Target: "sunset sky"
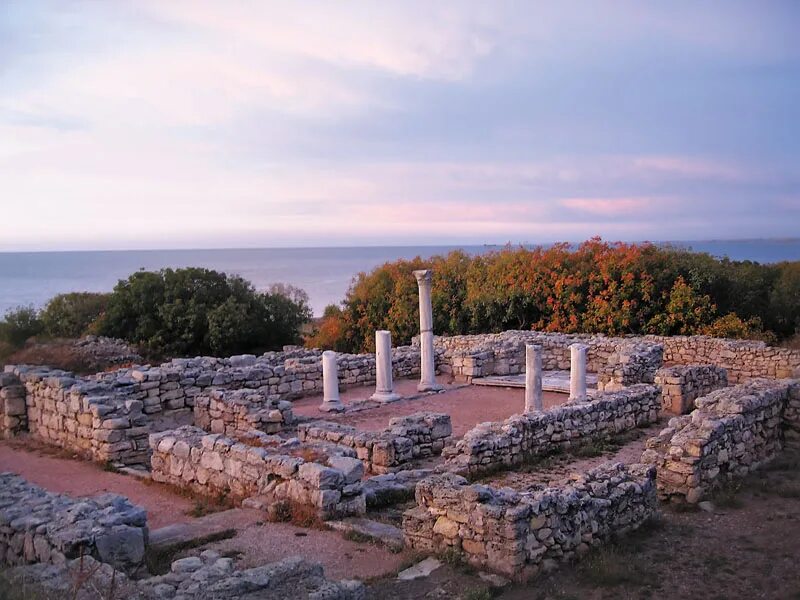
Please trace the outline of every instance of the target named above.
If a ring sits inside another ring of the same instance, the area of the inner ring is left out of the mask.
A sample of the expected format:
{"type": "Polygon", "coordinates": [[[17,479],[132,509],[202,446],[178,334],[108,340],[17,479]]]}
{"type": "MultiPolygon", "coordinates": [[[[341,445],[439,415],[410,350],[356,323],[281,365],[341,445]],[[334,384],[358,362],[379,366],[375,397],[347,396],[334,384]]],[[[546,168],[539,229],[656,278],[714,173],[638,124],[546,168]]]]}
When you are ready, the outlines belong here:
{"type": "Polygon", "coordinates": [[[638,2],[329,2],[250,2],[181,0],[79,1],[0,0],[0,250],[381,245],[574,241],[597,235],[614,240],[676,240],[800,236],[800,2],[638,2]]]}

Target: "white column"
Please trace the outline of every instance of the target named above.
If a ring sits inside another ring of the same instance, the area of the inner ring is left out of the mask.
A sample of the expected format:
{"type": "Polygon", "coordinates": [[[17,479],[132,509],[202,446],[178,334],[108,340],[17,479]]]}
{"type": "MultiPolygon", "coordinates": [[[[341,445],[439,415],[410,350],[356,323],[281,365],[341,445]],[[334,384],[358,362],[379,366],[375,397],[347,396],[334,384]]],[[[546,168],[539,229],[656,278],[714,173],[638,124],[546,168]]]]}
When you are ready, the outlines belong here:
{"type": "Polygon", "coordinates": [[[585,401],[587,397],[586,368],[586,357],[587,345],[576,343],[570,346],[571,355],[570,374],[570,392],[569,401],[585,401]]]}
{"type": "Polygon", "coordinates": [[[526,345],[525,409],[525,412],[543,411],[542,374],[542,350],[540,345],[526,345]]]}
{"type": "Polygon", "coordinates": [[[340,399],[338,374],[337,355],[335,351],[325,351],[322,356],[323,378],[323,403],[319,406],[319,410],[326,412],[339,412],[344,411],[344,406],[340,399]]]}
{"type": "Polygon", "coordinates": [[[421,367],[420,382],[418,386],[418,391],[433,391],[443,389],[443,386],[437,383],[435,377],[435,357],[433,339],[431,290],[432,284],[432,272],[428,270],[418,270],[413,272],[417,280],[419,289],[420,337],[421,367]]]}
{"type": "Polygon", "coordinates": [[[390,331],[380,330],[376,332],[376,390],[370,399],[382,402],[391,402],[400,399],[399,395],[394,393],[393,386],[392,358],[391,343],[391,335],[390,331]]]}

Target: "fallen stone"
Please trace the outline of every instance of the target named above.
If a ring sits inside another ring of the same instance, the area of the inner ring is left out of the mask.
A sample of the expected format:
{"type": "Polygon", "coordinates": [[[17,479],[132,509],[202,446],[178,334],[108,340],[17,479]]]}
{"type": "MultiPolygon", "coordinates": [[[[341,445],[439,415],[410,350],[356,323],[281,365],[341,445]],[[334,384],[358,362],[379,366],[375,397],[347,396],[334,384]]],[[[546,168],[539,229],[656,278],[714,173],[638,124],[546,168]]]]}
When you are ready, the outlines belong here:
{"type": "Polygon", "coordinates": [[[403,570],[398,574],[397,579],[407,581],[430,576],[431,573],[441,567],[442,563],[435,558],[429,557],[407,569],[403,570]]]}

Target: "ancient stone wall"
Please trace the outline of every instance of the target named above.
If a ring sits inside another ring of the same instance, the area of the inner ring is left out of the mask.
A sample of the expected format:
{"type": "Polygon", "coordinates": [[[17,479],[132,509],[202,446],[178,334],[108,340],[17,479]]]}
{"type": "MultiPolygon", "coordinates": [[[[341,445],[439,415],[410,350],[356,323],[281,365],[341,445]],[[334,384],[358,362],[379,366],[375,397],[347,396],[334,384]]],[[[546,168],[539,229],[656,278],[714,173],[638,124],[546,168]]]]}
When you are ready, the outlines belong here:
{"type": "Polygon", "coordinates": [[[292,402],[280,400],[271,397],[266,397],[263,393],[251,390],[211,390],[195,398],[194,406],[194,425],[212,433],[219,433],[229,436],[237,437],[255,430],[271,434],[280,432],[286,426],[293,424],[292,402]]]}
{"type": "Polygon", "coordinates": [[[715,391],[695,401],[697,408],[691,414],[671,419],[668,426],[658,436],[649,440],[642,461],[658,468],[658,494],[665,499],[685,500],[695,504],[726,481],[743,476],[774,457],[782,448],[784,429],[796,439],[800,424],[797,420],[797,408],[800,404],[800,381],[760,379],[715,391]]]}
{"type": "Polygon", "coordinates": [[[97,461],[108,461],[131,465],[147,464],[149,458],[147,416],[142,412],[143,404],[134,388],[120,383],[105,383],[77,377],[69,372],[41,367],[5,367],[21,382],[25,389],[27,428],[31,436],[44,442],[77,452],[97,461]]]}
{"type": "Polygon", "coordinates": [[[601,389],[615,389],[620,385],[629,385],[633,383],[652,383],[655,371],[662,366],[700,364],[711,364],[727,370],[729,380],[734,383],[760,377],[775,378],[800,377],[800,350],[767,346],[764,342],[715,338],[704,336],[640,336],[610,337],[602,335],[548,333],[544,332],[511,330],[502,333],[443,337],[436,337],[437,360],[441,370],[464,380],[489,375],[504,375],[524,372],[524,344],[540,344],[543,349],[543,369],[548,370],[564,370],[569,368],[569,344],[580,343],[590,346],[587,352],[587,369],[598,374],[601,389]],[[655,345],[663,347],[663,358],[658,355],[655,345]]]}
{"type": "Polygon", "coordinates": [[[470,485],[466,479],[454,474],[435,475],[421,481],[416,488],[416,507],[404,512],[403,528],[406,544],[416,550],[441,554],[454,552],[474,566],[491,569],[515,578],[525,579],[562,561],[571,560],[612,537],[636,528],[653,515],[657,507],[654,469],[639,465],[626,466],[618,464],[608,464],[566,481],[562,485],[528,493],[520,493],[507,489],[496,489],[483,485],[470,485]]]}
{"type": "Polygon", "coordinates": [[[25,388],[17,375],[9,372],[0,374],[0,438],[10,438],[15,437],[28,429],[27,409],[25,399],[25,388]]]}
{"type": "Polygon", "coordinates": [[[660,368],[656,374],[655,383],[661,387],[662,399],[662,409],[666,412],[675,415],[685,414],[694,409],[694,400],[720,388],[727,387],[728,383],[726,370],[712,365],[686,365],[660,368]]]}
{"type": "Polygon", "coordinates": [[[339,456],[329,458],[327,465],[306,461],[302,458],[279,453],[270,448],[254,447],[218,434],[210,434],[196,427],[186,426],[150,435],[152,475],[153,480],[189,489],[204,495],[229,494],[237,500],[253,496],[268,496],[275,499],[285,499],[316,508],[321,517],[327,519],[363,514],[366,510],[365,499],[361,484],[364,468],[358,459],[339,456]]]}
{"type": "Polygon", "coordinates": [[[0,564],[11,566],[38,562],[57,563],[84,555],[112,565],[128,573],[137,572],[143,565],[147,537],[146,516],[144,509],[133,505],[124,497],[112,494],[107,494],[89,499],[74,499],[67,496],[48,492],[11,473],[0,473],[0,564]]]}
{"type": "Polygon", "coordinates": [[[447,464],[458,471],[473,474],[511,467],[533,459],[596,439],[610,437],[617,433],[656,422],[660,405],[660,389],[654,385],[639,384],[614,392],[606,392],[594,396],[591,401],[570,403],[542,412],[515,415],[502,422],[482,423],[471,430],[451,448],[445,450],[447,464]]]}
{"type": "Polygon", "coordinates": [[[410,461],[439,454],[452,433],[450,418],[447,414],[422,412],[404,417],[392,418],[385,430],[377,432],[360,431],[352,427],[329,421],[316,421],[299,424],[297,435],[301,441],[323,441],[333,443],[355,449],[357,456],[372,473],[383,474],[397,471],[409,467],[410,461]]]}
{"type": "Polygon", "coordinates": [[[664,361],[665,365],[688,364],[712,364],[727,370],[729,382],[736,383],[755,378],[800,378],[800,350],[767,346],[764,342],[757,341],[724,339],[705,336],[646,336],[646,338],[664,344],[664,361]]]}
{"type": "Polygon", "coordinates": [[[652,383],[656,370],[662,365],[662,348],[660,343],[639,338],[615,338],[598,335],[565,334],[530,331],[508,331],[497,334],[470,335],[435,338],[440,371],[454,374],[457,379],[468,381],[475,377],[524,373],[525,367],[525,344],[536,344],[542,346],[542,364],[545,371],[570,369],[570,345],[576,343],[587,344],[587,370],[598,374],[598,390],[612,391],[638,383],[652,383]]]}

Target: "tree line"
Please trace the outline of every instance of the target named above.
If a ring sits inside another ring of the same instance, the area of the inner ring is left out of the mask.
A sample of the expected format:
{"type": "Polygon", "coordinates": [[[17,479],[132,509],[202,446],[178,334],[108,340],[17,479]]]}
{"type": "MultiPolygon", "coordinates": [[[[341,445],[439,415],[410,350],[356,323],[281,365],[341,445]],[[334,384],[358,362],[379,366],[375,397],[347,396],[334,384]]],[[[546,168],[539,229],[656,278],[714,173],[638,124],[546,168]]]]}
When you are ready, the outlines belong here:
{"type": "Polygon", "coordinates": [[[395,344],[407,344],[418,331],[417,283],[411,271],[426,268],[433,269],[432,300],[435,332],[446,335],[497,332],[509,329],[532,329],[570,333],[641,334],[706,334],[721,337],[760,339],[772,343],[796,336],[800,330],[800,261],[769,264],[715,258],[707,254],[648,244],[607,243],[596,237],[576,247],[563,243],[546,248],[511,247],[475,256],[459,251],[427,259],[397,260],[355,277],[341,305],[329,305],[306,345],[352,352],[373,350],[375,329],[391,330],[395,344]]]}

